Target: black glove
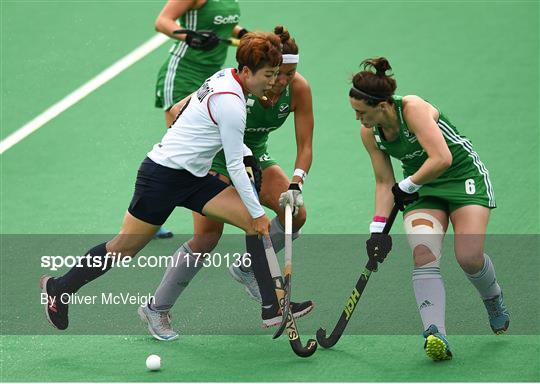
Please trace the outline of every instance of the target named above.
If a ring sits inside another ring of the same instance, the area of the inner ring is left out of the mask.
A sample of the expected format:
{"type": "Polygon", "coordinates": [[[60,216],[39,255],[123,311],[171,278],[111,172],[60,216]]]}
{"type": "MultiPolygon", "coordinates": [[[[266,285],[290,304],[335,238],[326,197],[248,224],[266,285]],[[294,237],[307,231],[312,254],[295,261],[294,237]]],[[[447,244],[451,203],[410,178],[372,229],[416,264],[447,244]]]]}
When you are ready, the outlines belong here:
{"type": "Polygon", "coordinates": [[[368,256],[373,265],[376,266],[376,262],[382,263],[391,250],[392,248],[392,239],[390,235],[382,233],[372,233],[370,238],[366,242],[366,248],[368,256]]]}
{"type": "Polygon", "coordinates": [[[219,45],[220,40],[216,33],[210,30],[200,30],[198,31],[193,31],[196,33],[188,33],[185,39],[186,44],[190,47],[194,49],[205,51],[209,51],[213,49],[219,45]]]}
{"type": "Polygon", "coordinates": [[[417,192],[412,193],[408,193],[400,189],[400,188],[397,182],[391,189],[394,196],[394,201],[400,210],[404,212],[405,206],[419,199],[419,193],[417,192]]]}
{"type": "Polygon", "coordinates": [[[244,156],[243,160],[246,170],[251,181],[255,186],[257,193],[260,193],[261,188],[262,184],[262,171],[257,161],[254,156],[250,155],[251,156],[244,156]]]}
{"type": "Polygon", "coordinates": [[[246,34],[250,32],[247,29],[243,28],[238,32],[237,37],[239,39],[240,39],[246,34]]]}

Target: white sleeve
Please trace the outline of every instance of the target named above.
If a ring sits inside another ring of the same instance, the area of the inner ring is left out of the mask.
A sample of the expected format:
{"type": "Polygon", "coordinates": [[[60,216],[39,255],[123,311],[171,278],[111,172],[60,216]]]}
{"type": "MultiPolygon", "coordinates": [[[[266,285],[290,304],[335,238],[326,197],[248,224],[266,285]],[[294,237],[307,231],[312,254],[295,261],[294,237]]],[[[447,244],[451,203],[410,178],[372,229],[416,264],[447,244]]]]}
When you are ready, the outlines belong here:
{"type": "Polygon", "coordinates": [[[244,101],[234,94],[217,94],[210,97],[208,104],[209,110],[214,121],[218,124],[228,172],[233,183],[244,204],[247,208],[252,218],[257,218],[263,215],[265,212],[253,190],[251,182],[248,176],[243,162],[244,150],[244,145],[243,141],[246,122],[246,110],[244,101]]]}

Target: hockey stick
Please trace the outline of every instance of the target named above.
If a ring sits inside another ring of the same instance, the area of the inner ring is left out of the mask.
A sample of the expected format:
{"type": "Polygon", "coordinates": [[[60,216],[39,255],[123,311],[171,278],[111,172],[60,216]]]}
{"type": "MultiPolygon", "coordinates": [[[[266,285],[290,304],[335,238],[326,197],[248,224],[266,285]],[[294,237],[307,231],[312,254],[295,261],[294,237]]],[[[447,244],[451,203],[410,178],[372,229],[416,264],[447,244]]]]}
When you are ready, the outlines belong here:
{"type": "MultiPolygon", "coordinates": [[[[202,34],[197,31],[185,29],[181,29],[173,31],[173,34],[184,34],[188,35],[201,37],[205,37],[206,36],[202,34]]],[[[234,46],[238,46],[240,42],[240,40],[236,38],[219,38],[220,42],[225,44],[234,46]]]]}
{"type": "Polygon", "coordinates": [[[292,209],[290,205],[286,203],[285,210],[285,236],[284,281],[284,292],[285,296],[283,300],[280,304],[283,315],[282,322],[272,337],[275,339],[281,336],[287,325],[287,319],[290,311],[291,291],[292,256],[292,209]]]}
{"type": "MultiPolygon", "coordinates": [[[[286,328],[290,344],[295,354],[301,357],[309,357],[314,354],[317,348],[317,342],[313,339],[309,339],[305,347],[303,346],[297,328],[293,313],[289,310],[286,320],[286,328]]],[[[268,263],[271,275],[274,282],[276,295],[279,303],[283,302],[285,295],[283,278],[282,277],[279,269],[279,265],[270,238],[265,236],[263,238],[263,242],[268,263]]]]}
{"type": "MultiPolygon", "coordinates": [[[[344,331],[353,313],[366,286],[372,272],[377,270],[377,261],[374,266],[370,259],[365,266],[365,268],[356,284],[356,285],[351,294],[347,299],[342,313],[330,336],[331,337],[326,337],[326,330],[323,328],[319,328],[316,334],[317,340],[322,347],[326,348],[330,348],[338,342],[344,331]]],[[[392,210],[384,228],[383,233],[388,234],[393,224],[399,210],[398,206],[394,204],[392,210]]]]}

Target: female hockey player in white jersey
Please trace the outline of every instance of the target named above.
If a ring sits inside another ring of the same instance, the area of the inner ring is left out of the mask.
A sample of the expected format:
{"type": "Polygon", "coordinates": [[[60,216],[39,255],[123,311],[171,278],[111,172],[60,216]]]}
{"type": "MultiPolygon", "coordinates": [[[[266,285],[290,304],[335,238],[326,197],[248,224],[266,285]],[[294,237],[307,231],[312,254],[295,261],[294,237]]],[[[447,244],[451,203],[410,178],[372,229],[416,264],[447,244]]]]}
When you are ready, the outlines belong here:
{"type": "Polygon", "coordinates": [[[258,236],[268,236],[269,221],[254,192],[244,166],[243,151],[243,140],[246,118],[245,98],[249,92],[259,97],[274,84],[282,59],[280,38],[274,34],[258,32],[245,35],[237,51],[238,70],[230,68],[219,71],[203,83],[201,87],[191,98],[163,138],[148,154],[139,168],[133,198],[125,215],[119,234],[111,240],[96,246],[84,253],[91,256],[84,265],[74,267],[61,277],[43,276],[40,281],[43,293],[48,297],[45,312],[48,320],[56,328],[62,330],[68,328],[68,304],[59,299],[63,293],[73,294],[86,284],[107,272],[116,258],[133,257],[149,242],[177,205],[181,206],[215,219],[235,225],[245,231],[247,251],[252,255],[252,266],[260,288],[264,307],[271,307],[279,314],[279,309],[262,242],[258,236]],[[208,174],[214,157],[223,147],[227,168],[235,188],[208,174]]]}

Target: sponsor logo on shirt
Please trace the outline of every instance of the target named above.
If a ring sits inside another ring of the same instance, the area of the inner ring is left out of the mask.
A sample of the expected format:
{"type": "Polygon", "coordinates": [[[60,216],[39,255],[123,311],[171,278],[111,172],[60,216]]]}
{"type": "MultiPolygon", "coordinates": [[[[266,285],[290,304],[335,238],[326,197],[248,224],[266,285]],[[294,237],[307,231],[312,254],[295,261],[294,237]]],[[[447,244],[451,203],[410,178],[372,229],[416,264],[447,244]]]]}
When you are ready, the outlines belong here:
{"type": "Polygon", "coordinates": [[[210,79],[207,79],[202,85],[197,92],[197,97],[199,100],[199,102],[203,102],[202,101],[207,95],[213,91],[213,88],[210,87],[208,83],[209,83],[210,79]]]}
{"type": "Polygon", "coordinates": [[[214,17],[214,23],[215,25],[232,24],[238,24],[240,16],[237,14],[233,15],[230,15],[226,16],[218,15],[214,17]]]}
{"type": "Polygon", "coordinates": [[[409,153],[403,156],[400,160],[404,160],[405,159],[410,160],[416,157],[420,157],[421,156],[426,152],[422,149],[418,150],[417,150],[411,153],[409,153]]]}
{"type": "Polygon", "coordinates": [[[245,131],[254,133],[257,132],[269,132],[274,130],[278,128],[279,127],[266,127],[252,128],[246,127],[245,131]]]}

